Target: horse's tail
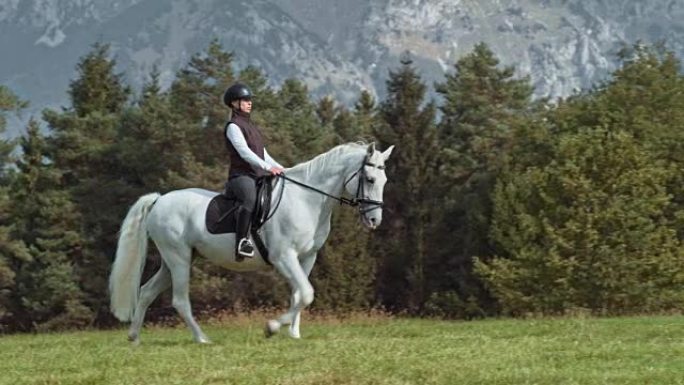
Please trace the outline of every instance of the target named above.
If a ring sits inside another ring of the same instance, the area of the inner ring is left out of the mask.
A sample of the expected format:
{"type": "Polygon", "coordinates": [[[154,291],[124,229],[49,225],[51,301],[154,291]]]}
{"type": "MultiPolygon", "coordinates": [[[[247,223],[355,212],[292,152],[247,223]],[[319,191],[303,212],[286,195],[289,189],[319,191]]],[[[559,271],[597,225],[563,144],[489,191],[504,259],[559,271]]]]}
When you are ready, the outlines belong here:
{"type": "Polygon", "coordinates": [[[148,238],[145,220],[152,206],[161,195],[157,193],[150,193],[139,198],[135,204],[131,207],[122,224],[121,228],[114,262],[109,280],[110,302],[110,308],[115,317],[121,321],[129,321],[132,317],[138,302],[141,277],[146,259],[148,243],[148,238]]]}

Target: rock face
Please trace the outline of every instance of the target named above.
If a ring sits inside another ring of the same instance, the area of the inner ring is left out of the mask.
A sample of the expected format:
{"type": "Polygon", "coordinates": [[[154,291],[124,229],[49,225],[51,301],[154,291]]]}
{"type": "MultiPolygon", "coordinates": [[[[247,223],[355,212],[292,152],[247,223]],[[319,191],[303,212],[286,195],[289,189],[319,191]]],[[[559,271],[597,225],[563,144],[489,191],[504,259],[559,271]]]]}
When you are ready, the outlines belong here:
{"type": "Polygon", "coordinates": [[[34,109],[65,104],[67,87],[77,61],[97,41],[111,43],[113,52],[132,85],[140,85],[155,65],[160,69],[163,83],[169,84],[177,70],[195,53],[206,48],[211,39],[217,38],[227,50],[234,51],[238,69],[250,64],[260,67],[276,85],[287,77],[297,77],[305,81],[315,95],[332,94],[349,103],[363,88],[382,94],[388,70],[396,65],[401,54],[409,50],[427,83],[442,81],[445,71],[451,71],[454,62],[480,41],[485,41],[505,64],[515,65],[519,74],[530,76],[538,96],[560,97],[588,87],[607,76],[616,66],[616,54],[623,45],[641,41],[648,43],[662,41],[681,56],[684,48],[684,0],[534,0],[256,0],[247,2],[232,0],[3,0],[0,4],[0,82],[33,103],[34,109]]]}

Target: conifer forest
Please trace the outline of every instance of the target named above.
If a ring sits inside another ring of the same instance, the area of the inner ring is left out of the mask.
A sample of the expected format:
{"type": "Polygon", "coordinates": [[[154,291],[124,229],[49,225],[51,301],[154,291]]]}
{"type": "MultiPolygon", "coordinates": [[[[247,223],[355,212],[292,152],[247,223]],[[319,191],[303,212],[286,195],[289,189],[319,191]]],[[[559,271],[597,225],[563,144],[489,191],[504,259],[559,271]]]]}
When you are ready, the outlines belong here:
{"type": "MultiPolygon", "coordinates": [[[[90,327],[107,327],[118,324],[109,311],[108,278],[115,252],[119,228],[130,206],[143,194],[193,187],[222,191],[230,164],[223,137],[229,110],[220,102],[224,90],[239,79],[255,93],[253,118],[264,130],[269,154],[288,168],[340,144],[359,141],[375,142],[380,150],[396,145],[388,162],[382,225],[372,233],[364,229],[355,210],[342,206],[334,210],[331,236],[319,254],[311,278],[317,293],[311,311],[340,313],[377,310],[414,316],[465,319],[505,316],[562,315],[580,310],[599,315],[655,314],[684,308],[684,79],[680,58],[661,46],[634,45],[620,52],[621,66],[600,84],[560,100],[534,99],[531,81],[500,63],[495,52],[482,42],[452,65],[441,83],[426,84],[407,54],[388,74],[382,98],[363,91],[353,104],[341,103],[332,96],[313,97],[302,80],[292,78],[274,86],[258,67],[236,68],[230,50],[215,41],[178,71],[170,86],[161,87],[158,71],[153,71],[140,89],[128,85],[107,44],[97,43],[85,57],[74,58],[75,74],[68,87],[68,103],[60,109],[46,109],[30,119],[19,138],[3,136],[9,116],[20,112],[32,101],[19,98],[14,90],[0,83],[0,332],[38,331],[90,327]]],[[[196,256],[192,269],[191,298],[194,312],[201,316],[285,306],[289,297],[285,281],[275,272],[235,273],[211,264],[196,256]]],[[[176,316],[167,294],[151,306],[147,320],[160,321],[176,316]]],[[[152,243],[143,280],[159,267],[160,258],[152,243]]]]}

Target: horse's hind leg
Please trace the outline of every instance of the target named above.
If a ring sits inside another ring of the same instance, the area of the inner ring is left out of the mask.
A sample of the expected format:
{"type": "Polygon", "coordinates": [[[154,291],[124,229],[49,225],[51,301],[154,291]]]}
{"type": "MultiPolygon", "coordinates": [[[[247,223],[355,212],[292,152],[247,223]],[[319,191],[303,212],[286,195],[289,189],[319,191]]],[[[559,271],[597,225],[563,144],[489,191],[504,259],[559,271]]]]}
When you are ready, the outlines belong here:
{"type": "Polygon", "coordinates": [[[158,248],[171,274],[173,295],[172,304],[191,331],[195,342],[202,343],[210,343],[210,341],[202,331],[192,315],[191,305],[189,297],[189,288],[191,257],[191,249],[184,244],[162,245],[158,244],[158,248]]]}
{"type": "Polygon", "coordinates": [[[129,330],[128,339],[133,342],[138,342],[140,332],[146,311],[150,304],[165,290],[171,285],[171,278],[169,270],[162,261],[160,268],[154,276],[149,279],[141,289],[139,301],[134,313],[129,330]]]}

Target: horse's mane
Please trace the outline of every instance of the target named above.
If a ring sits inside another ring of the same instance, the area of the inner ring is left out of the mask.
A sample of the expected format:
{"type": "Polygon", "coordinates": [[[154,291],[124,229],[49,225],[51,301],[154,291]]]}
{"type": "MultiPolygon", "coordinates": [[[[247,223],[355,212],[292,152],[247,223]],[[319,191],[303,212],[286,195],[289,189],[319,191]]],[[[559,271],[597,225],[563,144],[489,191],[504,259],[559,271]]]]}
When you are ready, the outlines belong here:
{"type": "Polygon", "coordinates": [[[336,163],[341,158],[348,154],[356,152],[357,153],[365,152],[368,145],[364,142],[351,142],[349,143],[341,144],[324,153],[318,155],[312,159],[298,164],[287,170],[287,174],[293,175],[298,175],[307,179],[310,175],[315,175],[322,169],[326,168],[329,164],[336,163]]]}

